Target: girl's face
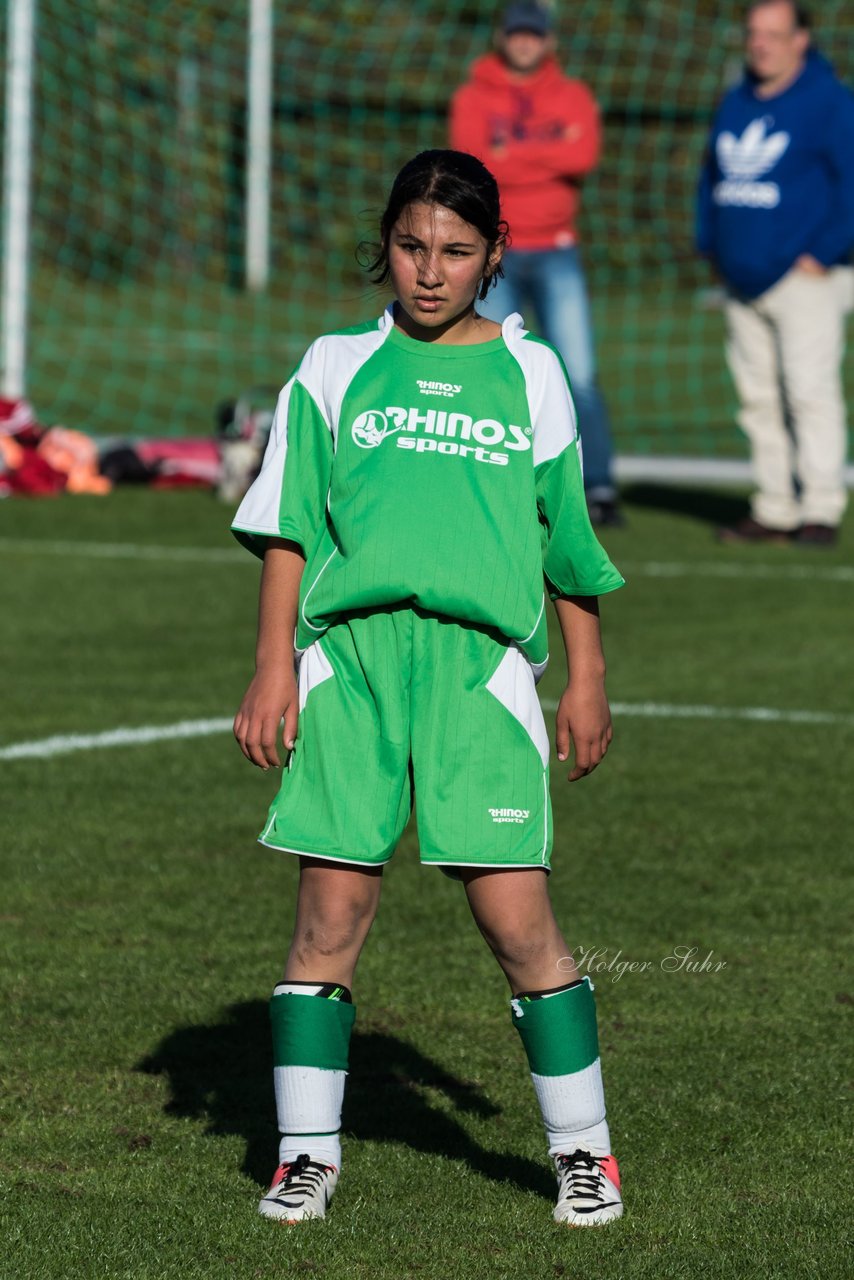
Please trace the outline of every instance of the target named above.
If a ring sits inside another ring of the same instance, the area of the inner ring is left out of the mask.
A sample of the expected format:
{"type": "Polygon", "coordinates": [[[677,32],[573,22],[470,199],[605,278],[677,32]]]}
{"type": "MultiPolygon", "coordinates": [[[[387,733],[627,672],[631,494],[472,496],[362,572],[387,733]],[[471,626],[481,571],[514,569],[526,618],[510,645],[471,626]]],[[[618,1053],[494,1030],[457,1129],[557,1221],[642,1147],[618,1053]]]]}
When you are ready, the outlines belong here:
{"type": "Polygon", "coordinates": [[[455,335],[476,319],[473,304],[484,274],[491,274],[501,257],[500,247],[487,259],[488,242],[477,229],[445,206],[414,201],[402,211],[389,236],[388,255],[391,284],[401,309],[409,323],[403,325],[414,336],[436,341],[449,332],[455,335]]]}

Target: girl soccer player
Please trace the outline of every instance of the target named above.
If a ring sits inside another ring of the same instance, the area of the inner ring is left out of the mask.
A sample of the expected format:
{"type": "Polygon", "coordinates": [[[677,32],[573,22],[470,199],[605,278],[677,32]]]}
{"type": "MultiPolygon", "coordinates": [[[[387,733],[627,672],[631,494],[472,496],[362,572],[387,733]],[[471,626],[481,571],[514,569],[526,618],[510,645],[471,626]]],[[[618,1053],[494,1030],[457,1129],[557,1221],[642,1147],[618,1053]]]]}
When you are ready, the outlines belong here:
{"type": "Polygon", "coordinates": [[[549,742],[534,684],[547,663],[546,592],[554,602],[567,656],[568,682],[557,711],[556,748],[562,762],[574,748],[570,782],[593,771],[612,740],[596,597],[623,584],[589,526],[573,404],[564,369],[554,349],[526,332],[517,314],[498,326],[475,308],[499,273],[506,236],[496,182],[480,161],[461,152],[434,150],[417,155],[397,174],[383,218],[374,279],[390,284],[396,300],[378,320],[321,337],[312,344],[280,396],[263,468],[235,515],[237,539],[263,558],[255,673],[235,719],[235,735],[246,757],[264,770],[279,765],[279,732],[288,762],[259,840],[299,856],[300,876],[295,928],[284,974],[271,999],[280,1162],[260,1213],[290,1223],[324,1215],[341,1170],[340,1122],[354,1008],[350,993],[354,971],[377,908],[383,871],[408,820],[414,788],[421,859],[462,881],[473,916],[510,984],[512,1015],[528,1058],[559,1185],[555,1220],[571,1226],[605,1223],[622,1214],[619,1177],[606,1123],[592,986],[573,967],[546,890],[553,831],[547,779],[549,742]]]}

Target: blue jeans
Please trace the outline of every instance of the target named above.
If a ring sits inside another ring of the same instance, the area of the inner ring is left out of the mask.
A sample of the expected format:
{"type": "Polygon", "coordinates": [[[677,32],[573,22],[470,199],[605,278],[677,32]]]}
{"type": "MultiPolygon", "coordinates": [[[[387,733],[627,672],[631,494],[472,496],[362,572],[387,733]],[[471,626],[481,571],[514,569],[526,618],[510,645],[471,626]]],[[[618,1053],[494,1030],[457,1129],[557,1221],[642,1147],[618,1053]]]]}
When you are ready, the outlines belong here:
{"type": "Polygon", "coordinates": [[[607,410],[597,382],[591,315],[583,270],[577,248],[570,247],[542,251],[509,250],[503,258],[504,274],[477,308],[484,316],[500,323],[512,312],[522,312],[526,302],[530,301],[543,337],[554,345],[563,357],[568,371],[577,412],[582,445],[585,489],[590,498],[609,501],[616,496],[612,476],[612,451],[607,410]]]}

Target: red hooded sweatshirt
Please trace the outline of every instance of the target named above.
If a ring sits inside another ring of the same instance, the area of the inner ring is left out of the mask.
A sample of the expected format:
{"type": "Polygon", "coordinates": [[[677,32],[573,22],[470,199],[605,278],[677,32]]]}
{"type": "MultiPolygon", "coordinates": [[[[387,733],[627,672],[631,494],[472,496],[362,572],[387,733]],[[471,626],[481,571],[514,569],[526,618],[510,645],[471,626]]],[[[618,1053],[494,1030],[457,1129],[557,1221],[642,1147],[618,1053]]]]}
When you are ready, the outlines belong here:
{"type": "Polygon", "coordinates": [[[600,154],[601,132],[597,103],[584,83],[564,76],[553,56],[546,59],[531,76],[516,77],[497,54],[489,54],[474,62],[470,80],[453,95],[450,117],[450,146],[475,155],[485,163],[500,184],[503,214],[510,226],[512,248],[538,250],[571,245],[577,240],[576,222],[582,178],[596,167],[600,154]]]}

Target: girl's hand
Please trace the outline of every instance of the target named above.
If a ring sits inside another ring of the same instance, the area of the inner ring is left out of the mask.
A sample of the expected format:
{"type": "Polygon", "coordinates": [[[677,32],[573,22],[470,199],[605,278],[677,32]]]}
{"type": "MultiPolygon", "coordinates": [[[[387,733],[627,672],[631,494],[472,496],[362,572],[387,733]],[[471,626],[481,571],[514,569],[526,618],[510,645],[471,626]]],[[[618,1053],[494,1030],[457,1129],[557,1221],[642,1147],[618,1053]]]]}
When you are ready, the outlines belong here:
{"type": "Polygon", "coordinates": [[[284,720],[282,742],[286,752],[292,751],[295,743],[299,710],[298,690],[295,676],[289,668],[279,668],[273,670],[261,669],[257,671],[246,692],[234,722],[234,735],[245,757],[263,770],[280,766],[277,741],[280,723],[284,720]]]}
{"type": "Polygon", "coordinates": [[[565,761],[569,758],[570,747],[574,747],[575,761],[567,780],[573,782],[591,773],[604,758],[613,735],[610,712],[603,679],[592,677],[585,679],[571,679],[559,703],[556,715],[556,746],[559,761],[565,761]]]}

